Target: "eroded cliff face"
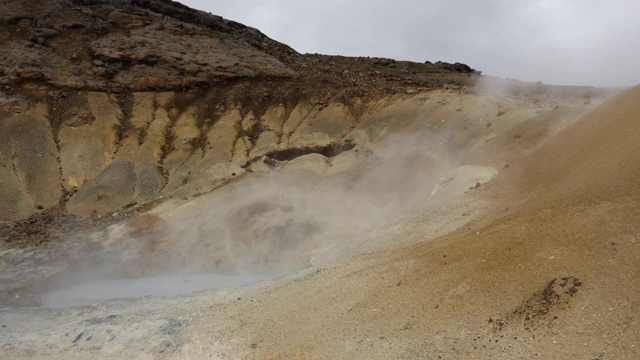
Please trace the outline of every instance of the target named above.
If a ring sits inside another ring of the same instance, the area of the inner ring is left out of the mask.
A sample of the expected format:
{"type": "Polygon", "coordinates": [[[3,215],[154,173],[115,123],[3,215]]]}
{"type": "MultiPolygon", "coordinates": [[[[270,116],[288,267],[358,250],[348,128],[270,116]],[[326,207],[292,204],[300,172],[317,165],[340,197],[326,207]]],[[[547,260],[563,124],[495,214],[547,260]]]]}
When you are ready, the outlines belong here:
{"type": "MultiPolygon", "coordinates": [[[[14,100],[3,105],[2,153],[3,179],[1,216],[4,221],[18,220],[62,206],[68,213],[87,218],[101,217],[125,210],[134,211],[148,204],[152,206],[173,198],[190,199],[236,180],[246,174],[272,171],[299,158],[310,159],[309,154],[316,154],[321,161],[310,166],[323,173],[323,166],[348,169],[363,160],[346,154],[377,146],[389,134],[406,132],[445,133],[452,147],[484,147],[497,135],[524,122],[546,117],[549,124],[574,116],[579,111],[559,108],[559,102],[527,97],[509,99],[467,93],[467,88],[454,86],[446,90],[419,89],[412,93],[392,94],[381,98],[307,97],[281,89],[290,83],[273,83],[268,100],[251,93],[256,84],[242,83],[185,92],[148,92],[114,93],[43,89],[44,85],[23,85],[14,100]]],[[[582,105],[579,99],[573,99],[574,105],[582,105]]],[[[260,83],[258,89],[268,89],[260,83]]],[[[434,141],[428,135],[424,141],[434,141]]]]}
{"type": "Polygon", "coordinates": [[[396,62],[390,59],[351,58],[316,55],[302,55],[253,29],[217,16],[194,10],[172,1],[110,1],[52,0],[35,2],[17,0],[2,3],[0,45],[5,49],[0,56],[0,104],[2,115],[0,124],[2,175],[0,221],[22,220],[39,213],[71,213],[88,219],[159,201],[166,196],[189,197],[210,191],[266,162],[273,167],[276,161],[314,152],[327,155],[355,147],[345,139],[361,120],[361,113],[372,101],[393,95],[417,94],[449,83],[456,87],[472,84],[479,74],[464,64],[396,62]]]}
{"type": "MultiPolygon", "coordinates": [[[[356,166],[363,159],[349,154],[377,146],[382,138],[397,131],[440,131],[450,126],[459,144],[486,141],[496,135],[497,123],[511,119],[505,109],[525,106],[532,111],[519,110],[506,126],[512,126],[559,106],[555,98],[581,105],[581,96],[595,95],[595,89],[503,82],[498,85],[513,98],[497,99],[475,86],[481,74],[464,64],[418,63],[382,59],[300,54],[249,27],[169,1],[110,1],[52,0],[36,2],[18,0],[2,3],[0,43],[6,50],[0,56],[0,158],[3,168],[0,192],[0,222],[20,222],[2,227],[3,237],[12,241],[29,238],[47,241],[52,229],[74,219],[89,219],[85,226],[119,220],[118,216],[145,211],[169,200],[190,200],[250,174],[274,171],[285,165],[305,167],[319,173],[333,173],[356,166]],[[456,119],[445,124],[435,124],[443,119],[456,119]]],[[[545,115],[555,120],[565,109],[545,115]]]]}
{"type": "Polygon", "coordinates": [[[0,282],[0,304],[22,304],[29,293],[31,286],[91,270],[103,276],[134,277],[171,273],[284,274],[362,253],[366,249],[379,249],[410,244],[409,237],[375,245],[362,243],[368,232],[402,214],[428,212],[436,220],[441,213],[449,214],[448,220],[427,225],[429,236],[439,236],[468,222],[478,205],[465,199],[591,108],[581,97],[556,97],[543,95],[497,96],[488,90],[451,86],[345,101],[343,97],[326,97],[324,103],[291,94],[276,85],[270,96],[274,103],[255,101],[248,82],[223,87],[182,92],[135,92],[123,94],[80,91],[56,91],[50,94],[38,88],[23,87],[20,94],[30,100],[1,105],[7,119],[2,161],[6,168],[0,193],[5,226],[0,229],[7,248],[24,249],[40,243],[37,270],[29,267],[18,250],[3,253],[3,262],[21,264],[12,268],[15,276],[0,282]]]}

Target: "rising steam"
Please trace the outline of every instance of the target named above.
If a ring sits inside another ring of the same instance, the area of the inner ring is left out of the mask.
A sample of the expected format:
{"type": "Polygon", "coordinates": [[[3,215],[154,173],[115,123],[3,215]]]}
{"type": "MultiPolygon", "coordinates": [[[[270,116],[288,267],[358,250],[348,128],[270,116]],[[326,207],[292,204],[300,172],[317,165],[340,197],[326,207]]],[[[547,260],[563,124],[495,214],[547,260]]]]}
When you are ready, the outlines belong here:
{"type": "MultiPolygon", "coordinates": [[[[303,269],[313,265],[316,257],[331,249],[335,252],[368,229],[385,220],[426,204],[443,184],[441,180],[455,167],[457,155],[450,138],[441,133],[423,132],[392,134],[370,147],[358,146],[333,158],[327,158],[319,154],[309,154],[280,164],[268,172],[249,174],[235,182],[170,210],[158,213],[156,224],[142,233],[124,225],[109,229],[108,239],[100,241],[106,247],[90,257],[83,256],[70,273],[79,274],[72,281],[81,285],[54,294],[50,304],[56,306],[71,293],[87,294],[86,287],[99,287],[142,288],[141,276],[153,290],[146,294],[166,295],[174,292],[159,289],[163,286],[195,290],[179,282],[198,282],[203,289],[273,277],[303,269]],[[204,281],[201,274],[214,274],[204,281]]],[[[137,296],[124,291],[114,292],[120,296],[137,296]]]]}

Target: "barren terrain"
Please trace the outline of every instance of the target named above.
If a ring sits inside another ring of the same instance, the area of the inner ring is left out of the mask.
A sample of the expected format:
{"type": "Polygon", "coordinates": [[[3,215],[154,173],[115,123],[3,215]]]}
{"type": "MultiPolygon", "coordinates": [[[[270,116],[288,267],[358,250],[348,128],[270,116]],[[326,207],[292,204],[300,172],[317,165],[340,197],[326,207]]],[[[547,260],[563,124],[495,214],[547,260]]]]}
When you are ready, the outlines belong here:
{"type": "Polygon", "coordinates": [[[300,54],[251,28],[168,1],[49,0],[3,2],[0,13],[0,85],[0,357],[44,359],[126,358],[309,359],[639,359],[640,262],[640,87],[620,91],[585,87],[553,86],[490,78],[464,64],[402,62],[389,59],[300,54]]]}

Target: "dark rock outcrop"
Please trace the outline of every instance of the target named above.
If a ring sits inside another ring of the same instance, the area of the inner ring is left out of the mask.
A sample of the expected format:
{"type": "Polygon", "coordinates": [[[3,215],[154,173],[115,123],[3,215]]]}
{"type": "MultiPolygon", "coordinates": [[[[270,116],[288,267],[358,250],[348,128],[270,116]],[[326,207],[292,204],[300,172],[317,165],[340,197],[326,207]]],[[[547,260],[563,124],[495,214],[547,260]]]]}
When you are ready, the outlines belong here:
{"type": "Polygon", "coordinates": [[[58,87],[109,91],[182,89],[205,84],[217,79],[272,76],[277,77],[291,77],[296,73],[263,48],[281,49],[293,53],[288,47],[269,39],[258,31],[237,23],[188,8],[178,3],[161,1],[82,1],[49,0],[40,2],[16,1],[4,6],[0,20],[4,31],[0,43],[5,50],[0,55],[0,84],[10,85],[26,81],[42,81],[58,87]]]}

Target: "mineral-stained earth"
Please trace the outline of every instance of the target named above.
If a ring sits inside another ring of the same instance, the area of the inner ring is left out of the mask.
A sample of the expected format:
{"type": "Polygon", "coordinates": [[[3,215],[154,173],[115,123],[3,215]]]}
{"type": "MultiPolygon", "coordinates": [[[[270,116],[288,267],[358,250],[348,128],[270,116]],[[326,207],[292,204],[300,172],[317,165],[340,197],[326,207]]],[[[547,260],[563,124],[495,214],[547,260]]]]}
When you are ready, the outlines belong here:
{"type": "Polygon", "coordinates": [[[621,90],[549,85],[491,78],[465,64],[301,54],[252,28],[166,0],[11,0],[0,3],[0,232],[0,358],[67,359],[106,358],[159,359],[640,359],[640,265],[640,87],[621,90]]]}

